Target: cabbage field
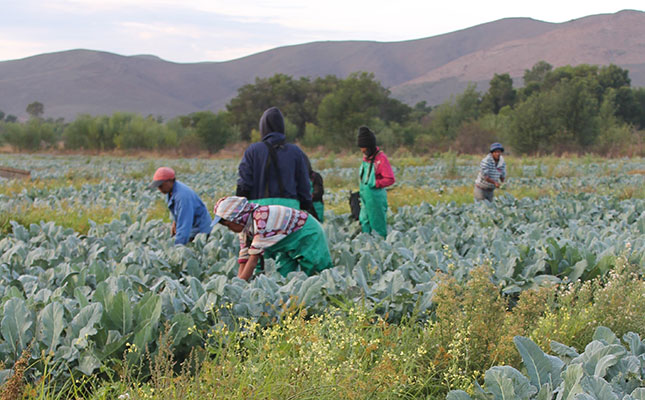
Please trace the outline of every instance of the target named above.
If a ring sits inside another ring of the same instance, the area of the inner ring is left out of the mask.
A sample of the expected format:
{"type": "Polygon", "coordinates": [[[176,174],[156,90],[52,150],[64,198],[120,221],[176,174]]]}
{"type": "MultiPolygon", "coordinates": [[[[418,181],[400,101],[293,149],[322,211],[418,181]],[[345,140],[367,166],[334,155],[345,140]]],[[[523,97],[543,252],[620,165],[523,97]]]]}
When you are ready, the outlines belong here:
{"type": "Polygon", "coordinates": [[[247,282],[237,279],[237,240],[234,234],[218,226],[208,238],[201,234],[187,247],[174,247],[161,194],[146,187],[155,168],[166,164],[175,168],[179,179],[197,191],[211,210],[218,197],[234,193],[237,160],[139,160],[126,158],[0,155],[0,165],[31,170],[31,181],[0,181],[0,360],[4,360],[0,383],[9,375],[12,366],[29,343],[34,360],[48,353],[64,373],[71,371],[93,374],[131,348],[152,348],[164,327],[169,326],[174,352],[184,355],[201,342],[190,330],[214,333],[223,325],[233,325],[239,317],[267,326],[291,305],[302,304],[310,314],[321,314],[342,303],[364,303],[392,323],[414,314],[421,320],[431,317],[433,294],[441,276],[452,275],[462,282],[476,266],[490,265],[493,280],[510,299],[529,288],[598,277],[612,269],[618,256],[625,255],[630,263],[645,269],[645,202],[642,192],[645,166],[643,160],[554,159],[548,164],[510,160],[508,188],[497,191],[495,203],[476,203],[461,199],[470,195],[479,159],[460,159],[454,164],[440,158],[425,165],[393,161],[397,183],[390,193],[389,232],[387,239],[359,233],[359,226],[348,217],[347,195],[355,186],[356,169],[322,160],[320,170],[327,183],[325,229],[335,267],[311,278],[300,272],[281,277],[270,260],[264,273],[247,282]],[[84,217],[88,220],[86,228],[78,224],[84,217]],[[440,199],[429,204],[427,198],[440,199]]]}

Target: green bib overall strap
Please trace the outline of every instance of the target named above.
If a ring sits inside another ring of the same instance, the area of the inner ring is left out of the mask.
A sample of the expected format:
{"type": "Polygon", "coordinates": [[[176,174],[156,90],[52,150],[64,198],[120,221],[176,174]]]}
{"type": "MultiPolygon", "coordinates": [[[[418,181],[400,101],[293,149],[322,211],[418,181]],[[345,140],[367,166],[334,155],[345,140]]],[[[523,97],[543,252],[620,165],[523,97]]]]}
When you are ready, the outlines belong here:
{"type": "Polygon", "coordinates": [[[371,158],[369,162],[370,163],[369,170],[367,176],[367,181],[363,182],[364,171],[365,173],[364,168],[361,168],[360,175],[361,183],[368,184],[371,177],[376,155],[380,154],[380,150],[378,150],[371,158]]]}

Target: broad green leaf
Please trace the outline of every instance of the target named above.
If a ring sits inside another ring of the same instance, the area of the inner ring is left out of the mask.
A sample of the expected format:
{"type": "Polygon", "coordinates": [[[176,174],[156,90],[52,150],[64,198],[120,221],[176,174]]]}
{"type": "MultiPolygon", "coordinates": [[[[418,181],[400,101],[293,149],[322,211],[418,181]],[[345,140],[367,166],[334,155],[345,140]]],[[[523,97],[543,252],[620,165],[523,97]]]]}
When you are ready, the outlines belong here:
{"type": "Polygon", "coordinates": [[[517,370],[509,366],[496,366],[486,371],[485,378],[486,390],[494,395],[494,399],[505,400],[523,400],[528,399],[533,395],[537,393],[537,389],[531,385],[530,381],[517,370]]]}
{"type": "Polygon", "coordinates": [[[645,344],[640,338],[639,334],[633,332],[629,332],[623,336],[623,340],[629,345],[630,352],[635,356],[639,356],[645,353],[645,344]]]}
{"type": "Polygon", "coordinates": [[[5,341],[10,344],[12,350],[15,355],[19,355],[26,346],[31,340],[33,336],[31,329],[33,324],[31,320],[31,314],[26,308],[24,300],[17,298],[10,298],[5,304],[3,308],[3,317],[0,323],[0,332],[5,341]]]}
{"type": "Polygon", "coordinates": [[[585,347],[585,352],[570,362],[573,363],[581,363],[586,373],[594,376],[598,362],[604,357],[609,355],[621,356],[627,352],[622,345],[607,345],[600,341],[594,340],[585,347]]]}
{"type": "Polygon", "coordinates": [[[572,268],[571,271],[568,276],[569,280],[573,282],[577,281],[584,273],[586,270],[588,266],[588,264],[586,260],[580,260],[582,261],[578,261],[572,268]]]}
{"type": "Polygon", "coordinates": [[[565,364],[558,358],[545,354],[534,342],[527,338],[520,336],[515,336],[514,342],[522,358],[532,385],[538,390],[547,383],[555,387],[559,386],[561,381],[560,374],[565,364]]]}
{"type": "Polygon", "coordinates": [[[618,396],[612,391],[611,385],[604,380],[600,377],[590,376],[586,376],[581,380],[580,384],[583,389],[585,393],[591,395],[594,399],[603,400],[619,400],[618,396]]]}
{"type": "Polygon", "coordinates": [[[563,382],[561,386],[560,385],[560,390],[557,396],[557,400],[574,400],[576,395],[583,392],[580,382],[584,375],[584,371],[582,365],[578,364],[570,364],[567,368],[562,375],[563,382]]]}
{"type": "Polygon", "coordinates": [[[472,400],[470,396],[465,392],[461,390],[453,390],[448,393],[446,400],[472,400]]]}
{"type": "Polygon", "coordinates": [[[97,333],[95,326],[101,319],[103,315],[103,308],[101,303],[92,303],[81,309],[79,313],[74,317],[71,323],[73,342],[74,345],[80,348],[84,348],[87,346],[89,338],[97,333]]]}
{"type": "Polygon", "coordinates": [[[80,357],[78,365],[76,368],[81,372],[86,375],[92,375],[96,369],[100,368],[101,364],[100,360],[90,351],[85,351],[80,357]]]}
{"type": "Polygon", "coordinates": [[[567,346],[561,343],[555,341],[551,341],[551,350],[559,356],[563,361],[567,361],[575,358],[579,356],[575,348],[567,346]]]}
{"type": "Polygon", "coordinates": [[[137,326],[142,326],[150,323],[155,327],[158,323],[160,318],[162,305],[160,296],[151,292],[148,292],[138,301],[134,308],[134,318],[137,326]]]}
{"type": "Polygon", "coordinates": [[[132,332],[133,318],[132,307],[129,299],[127,293],[123,291],[119,291],[106,306],[103,315],[110,328],[118,330],[123,335],[125,335],[132,332]]]}
{"type": "MultiPolygon", "coordinates": [[[[119,332],[114,330],[110,330],[107,336],[107,340],[104,346],[99,350],[98,349],[95,353],[99,360],[105,360],[116,352],[123,348],[130,338],[132,337],[133,333],[130,333],[124,336],[122,336],[119,332]]],[[[118,354],[117,357],[123,356],[122,354],[118,354]]]]}
{"type": "Polygon", "coordinates": [[[41,328],[40,331],[40,341],[47,346],[47,351],[51,353],[55,352],[56,347],[59,343],[60,337],[66,323],[64,319],[64,308],[59,302],[52,302],[46,306],[39,314],[39,319],[41,328]]]}
{"type": "Polygon", "coordinates": [[[537,400],[552,400],[554,395],[553,386],[549,383],[545,383],[540,389],[540,390],[535,398],[537,400]]]}
{"type": "Polygon", "coordinates": [[[609,368],[617,364],[619,360],[617,356],[612,354],[609,354],[599,359],[595,367],[594,376],[604,378],[609,368]]]}
{"type": "Polygon", "coordinates": [[[608,328],[603,326],[600,326],[596,328],[593,336],[593,340],[603,341],[607,344],[620,344],[620,341],[614,333],[608,328]]]}
{"type": "Polygon", "coordinates": [[[132,339],[132,343],[134,343],[138,352],[137,356],[142,356],[148,344],[155,340],[157,331],[151,323],[147,323],[147,324],[140,326],[134,334],[134,336],[132,339]]]}
{"type": "Polygon", "coordinates": [[[184,313],[174,315],[171,321],[171,325],[170,334],[173,339],[173,346],[176,346],[180,343],[182,339],[188,336],[188,329],[192,327],[195,323],[192,317],[188,314],[184,313]]]}
{"type": "Polygon", "coordinates": [[[631,393],[631,397],[635,399],[636,400],[645,400],[645,388],[637,388],[631,393]]]}

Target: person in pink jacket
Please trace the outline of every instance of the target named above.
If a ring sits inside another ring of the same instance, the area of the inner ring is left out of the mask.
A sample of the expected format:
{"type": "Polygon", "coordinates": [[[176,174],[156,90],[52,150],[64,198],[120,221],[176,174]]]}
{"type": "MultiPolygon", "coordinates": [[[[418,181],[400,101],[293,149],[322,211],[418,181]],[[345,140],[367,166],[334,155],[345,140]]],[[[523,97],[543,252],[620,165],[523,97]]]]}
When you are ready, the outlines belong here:
{"type": "Polygon", "coordinates": [[[361,226],[363,232],[369,233],[373,230],[384,238],[387,236],[387,223],[386,218],[388,205],[387,200],[387,194],[385,188],[394,184],[395,178],[389,161],[386,155],[377,147],[374,133],[367,126],[360,126],[357,143],[364,156],[359,172],[360,178],[359,184],[361,203],[361,209],[359,219],[361,226]]]}

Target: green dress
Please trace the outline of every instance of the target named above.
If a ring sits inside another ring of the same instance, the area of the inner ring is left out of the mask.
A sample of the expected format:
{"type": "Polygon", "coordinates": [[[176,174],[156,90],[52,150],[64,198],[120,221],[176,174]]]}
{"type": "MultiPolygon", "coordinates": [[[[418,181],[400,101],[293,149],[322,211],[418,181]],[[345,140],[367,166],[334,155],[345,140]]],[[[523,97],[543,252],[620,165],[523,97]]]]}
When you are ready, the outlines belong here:
{"type": "Polygon", "coordinates": [[[359,189],[361,201],[361,208],[359,218],[363,232],[369,233],[373,230],[384,238],[387,236],[387,223],[386,219],[388,206],[387,199],[387,194],[385,188],[376,188],[375,181],[376,181],[374,163],[372,162],[363,161],[360,168],[359,180],[359,189]]]}

